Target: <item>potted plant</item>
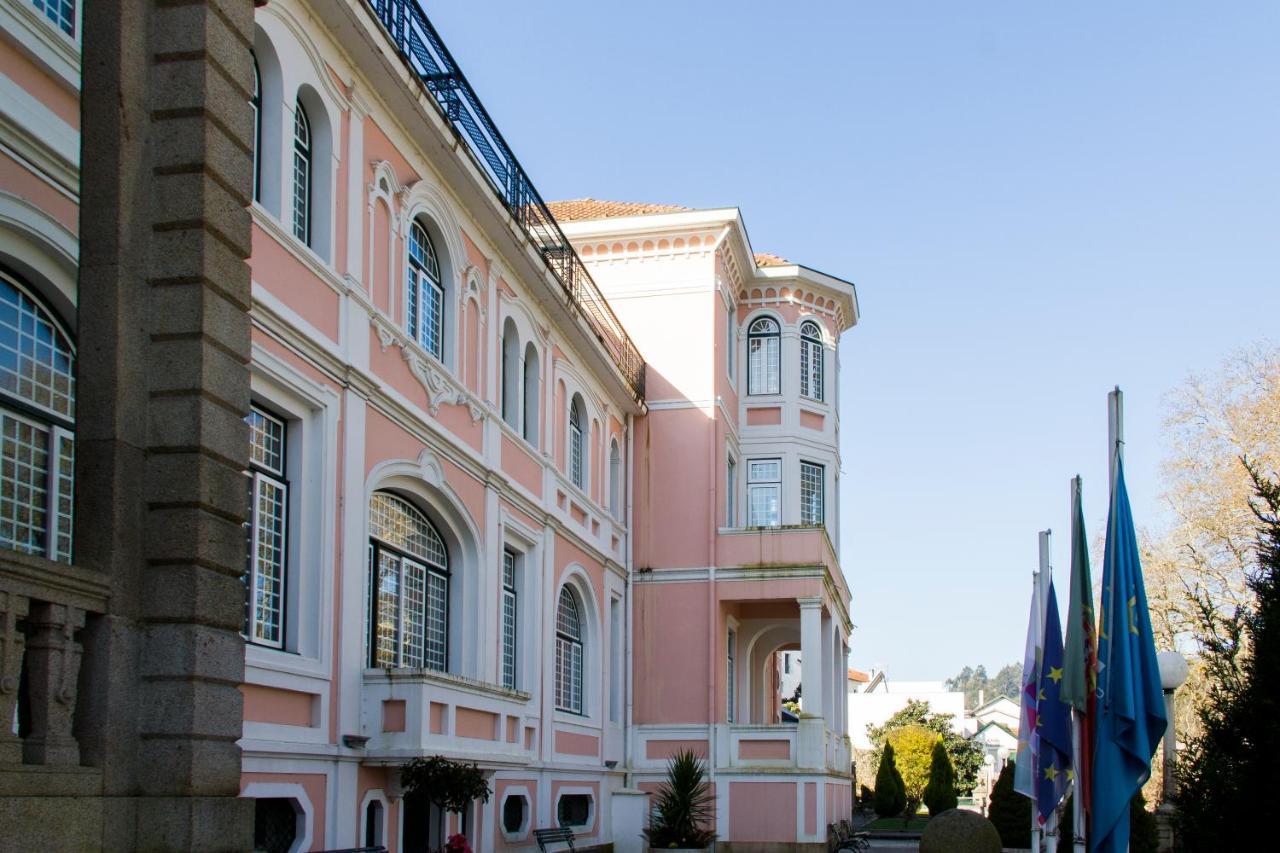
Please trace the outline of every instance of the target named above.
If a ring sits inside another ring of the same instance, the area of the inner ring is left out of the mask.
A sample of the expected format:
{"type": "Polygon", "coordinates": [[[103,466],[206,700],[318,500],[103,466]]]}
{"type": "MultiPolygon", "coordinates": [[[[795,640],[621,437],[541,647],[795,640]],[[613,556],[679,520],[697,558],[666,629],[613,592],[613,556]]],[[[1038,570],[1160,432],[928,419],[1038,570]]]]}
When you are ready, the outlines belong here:
{"type": "MultiPolygon", "coordinates": [[[[433,803],[443,812],[460,813],[466,826],[466,814],[474,800],[489,801],[490,789],[482,771],[476,765],[450,761],[441,755],[425,758],[415,758],[401,767],[400,779],[404,792],[404,801],[407,807],[412,803],[433,803]]],[[[465,835],[456,834],[448,838],[442,850],[446,853],[472,853],[465,835]]]]}
{"type": "Polygon", "coordinates": [[[669,761],[667,778],[657,793],[652,809],[650,827],[643,832],[651,850],[705,850],[714,847],[716,833],[705,828],[714,822],[714,798],[706,778],[705,766],[701,759],[690,750],[677,752],[669,761]]]}

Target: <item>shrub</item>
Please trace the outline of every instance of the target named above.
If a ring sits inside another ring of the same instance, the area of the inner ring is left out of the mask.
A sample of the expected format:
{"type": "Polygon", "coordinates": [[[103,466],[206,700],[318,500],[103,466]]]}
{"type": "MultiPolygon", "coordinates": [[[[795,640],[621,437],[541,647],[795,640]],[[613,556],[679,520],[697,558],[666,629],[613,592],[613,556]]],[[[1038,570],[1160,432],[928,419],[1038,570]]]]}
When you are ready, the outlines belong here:
{"type": "Polygon", "coordinates": [[[901,775],[905,788],[905,794],[908,801],[920,802],[929,779],[931,758],[934,745],[940,738],[936,733],[921,725],[913,724],[895,730],[888,735],[888,743],[893,747],[895,765],[901,775]]]}
{"type": "Polygon", "coordinates": [[[900,814],[906,806],[905,786],[895,764],[893,745],[886,743],[877,772],[874,799],[874,808],[879,817],[888,817],[900,814]]]}
{"type": "Polygon", "coordinates": [[[864,784],[860,787],[859,798],[860,803],[864,806],[870,806],[874,800],[874,792],[864,784]]]}
{"type": "Polygon", "coordinates": [[[923,797],[931,817],[958,806],[958,799],[955,789],[954,770],[942,739],[938,739],[935,743],[932,751],[929,781],[924,791],[923,797]]]}
{"type": "Polygon", "coordinates": [[[1159,846],[1159,833],[1155,815],[1145,808],[1145,800],[1140,789],[1130,801],[1130,830],[1129,853],[1157,853],[1159,846]]]}
{"type": "Polygon", "coordinates": [[[450,761],[440,755],[426,758],[415,758],[401,767],[401,783],[407,799],[422,798],[437,805],[442,811],[464,813],[476,798],[488,803],[490,795],[489,786],[477,765],[450,761]]]}
{"type": "Polygon", "coordinates": [[[705,765],[699,757],[691,751],[686,750],[677,753],[669,760],[667,778],[660,788],[655,798],[650,826],[644,830],[644,835],[651,848],[707,848],[715,839],[717,834],[704,828],[714,823],[714,798],[709,784],[706,780],[705,765]]]}
{"type": "Polygon", "coordinates": [[[1004,848],[1029,848],[1032,813],[1031,801],[1013,789],[1015,766],[1014,760],[1009,760],[1003,769],[992,791],[988,817],[1000,835],[1004,848]]]}

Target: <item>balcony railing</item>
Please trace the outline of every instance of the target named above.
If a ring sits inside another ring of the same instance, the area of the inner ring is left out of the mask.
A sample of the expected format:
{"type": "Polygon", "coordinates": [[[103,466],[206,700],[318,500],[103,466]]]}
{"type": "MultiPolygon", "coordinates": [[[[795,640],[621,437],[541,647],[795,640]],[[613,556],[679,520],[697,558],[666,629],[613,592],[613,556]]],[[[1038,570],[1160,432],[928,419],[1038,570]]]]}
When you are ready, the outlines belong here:
{"type": "Polygon", "coordinates": [[[464,139],[476,161],[510,214],[536,248],[563,288],[567,304],[577,310],[618,367],[637,401],[644,398],[645,364],[638,351],[480,101],[417,0],[367,0],[409,68],[414,72],[460,138],[464,139]]]}

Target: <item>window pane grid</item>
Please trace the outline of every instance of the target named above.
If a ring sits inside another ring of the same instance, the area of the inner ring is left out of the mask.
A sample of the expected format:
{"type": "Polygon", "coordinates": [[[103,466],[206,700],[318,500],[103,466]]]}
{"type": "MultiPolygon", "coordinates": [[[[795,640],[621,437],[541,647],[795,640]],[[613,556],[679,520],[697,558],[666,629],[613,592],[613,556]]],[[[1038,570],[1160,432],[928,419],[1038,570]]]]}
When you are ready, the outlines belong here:
{"type": "Polygon", "coordinates": [[[384,492],[378,492],[373,495],[370,506],[370,531],[372,536],[442,569],[447,569],[447,551],[441,538],[429,521],[417,510],[402,499],[384,492]]]}
{"type": "Polygon", "coordinates": [[[752,460],[748,462],[748,527],[769,527],[781,525],[780,501],[781,497],[781,460],[752,460]]]}
{"type": "Polygon", "coordinates": [[[305,243],[310,244],[311,137],[309,122],[301,103],[295,106],[295,125],[293,187],[294,191],[293,226],[295,236],[305,243]]]}
{"type": "Polygon", "coordinates": [[[780,328],[775,320],[768,318],[759,318],[752,323],[748,331],[748,394],[780,394],[780,328]]]}
{"type": "Polygon", "coordinates": [[[32,0],[34,6],[70,37],[75,35],[75,0],[32,0]]]}
{"type": "Polygon", "coordinates": [[[820,332],[818,325],[809,320],[801,326],[801,336],[800,369],[801,395],[819,401],[823,401],[823,349],[820,332]]]}
{"type": "Polygon", "coordinates": [[[283,645],[283,613],[285,570],[285,512],[287,504],[287,487],[282,482],[256,472],[251,475],[254,482],[254,498],[251,513],[253,529],[252,572],[252,623],[249,636],[253,641],[278,647],[283,645]]]}
{"type": "Polygon", "coordinates": [[[581,424],[581,416],[576,405],[572,405],[570,410],[569,423],[569,438],[570,476],[573,483],[580,488],[584,488],[583,459],[584,454],[583,443],[583,430],[581,424]]]}
{"type": "Polygon", "coordinates": [[[557,626],[555,672],[555,703],[557,708],[575,713],[582,713],[583,678],[583,654],[578,609],[572,593],[565,587],[560,594],[557,615],[557,626]]]}
{"type": "Polygon", "coordinates": [[[57,532],[53,559],[65,563],[72,563],[74,474],[74,438],[64,431],[54,429],[58,456],[57,491],[57,499],[54,509],[57,525],[57,532]]]}
{"type": "Polygon", "coordinates": [[[28,554],[47,555],[47,517],[49,470],[49,430],[0,409],[0,546],[28,554]]]}
{"type": "Polygon", "coordinates": [[[0,390],[36,407],[66,418],[73,418],[75,399],[74,355],[66,339],[37,303],[8,281],[0,278],[0,390]]]}
{"type": "Polygon", "coordinates": [[[250,428],[250,463],[276,475],[284,475],[284,452],[285,430],[284,422],[256,408],[251,408],[250,413],[245,419],[250,428]]]}
{"type": "Polygon", "coordinates": [[[443,357],[443,291],[440,280],[439,262],[433,243],[423,227],[417,221],[410,226],[409,245],[409,268],[407,325],[415,338],[438,359],[443,357]]]}
{"type": "Polygon", "coordinates": [[[378,580],[376,633],[374,665],[380,668],[396,667],[400,640],[400,621],[399,617],[400,603],[400,559],[393,554],[378,550],[378,580]]]}
{"type": "Polygon", "coordinates": [[[822,524],[824,520],[824,466],[815,463],[801,462],[801,523],[813,525],[822,524]]]}
{"type": "Polygon", "coordinates": [[[448,594],[447,555],[443,541],[425,516],[405,501],[391,494],[379,492],[372,497],[370,508],[371,552],[376,555],[377,576],[370,581],[377,589],[377,615],[374,627],[372,665],[381,668],[401,667],[447,671],[448,594]],[[401,549],[417,559],[393,553],[382,543],[401,549]]]}
{"type": "Polygon", "coordinates": [[[517,637],[516,632],[517,604],[515,584],[515,555],[510,551],[504,550],[503,558],[503,583],[502,620],[503,637],[502,660],[502,685],[511,689],[516,689],[516,647],[517,637]]]}

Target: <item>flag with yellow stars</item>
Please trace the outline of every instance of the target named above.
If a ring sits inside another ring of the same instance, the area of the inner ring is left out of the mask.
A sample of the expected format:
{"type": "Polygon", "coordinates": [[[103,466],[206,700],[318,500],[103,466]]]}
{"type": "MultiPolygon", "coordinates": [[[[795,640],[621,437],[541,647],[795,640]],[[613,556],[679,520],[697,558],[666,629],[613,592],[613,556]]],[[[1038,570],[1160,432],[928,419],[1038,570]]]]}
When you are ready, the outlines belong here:
{"type": "Polygon", "coordinates": [[[1061,689],[1064,674],[1063,645],[1058,605],[1052,579],[1048,587],[1042,657],[1037,708],[1037,734],[1039,739],[1036,798],[1037,819],[1043,826],[1066,794],[1073,774],[1070,705],[1062,698],[1061,689]]]}
{"type": "Polygon", "coordinates": [[[1098,666],[1089,848],[1094,853],[1124,853],[1128,849],[1130,800],[1150,776],[1151,759],[1167,725],[1163,696],[1135,532],[1121,463],[1118,459],[1107,532],[1102,589],[1098,652],[1098,666]]]}

